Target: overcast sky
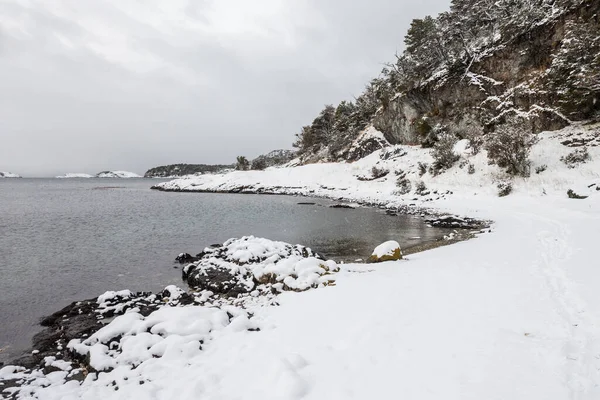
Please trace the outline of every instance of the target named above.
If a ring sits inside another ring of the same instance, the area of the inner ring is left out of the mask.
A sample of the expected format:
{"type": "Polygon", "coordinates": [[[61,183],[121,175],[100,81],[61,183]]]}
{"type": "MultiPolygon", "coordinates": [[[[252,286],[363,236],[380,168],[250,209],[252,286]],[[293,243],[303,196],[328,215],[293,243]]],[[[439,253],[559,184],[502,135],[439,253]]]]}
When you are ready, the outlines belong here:
{"type": "Polygon", "coordinates": [[[383,63],[394,59],[394,52],[402,50],[403,38],[411,19],[439,13],[448,7],[449,0],[221,0],[105,0],[99,1],[57,0],[0,0],[0,171],[10,171],[26,176],[49,176],[70,172],[96,173],[102,170],[128,170],[142,174],[150,167],[173,163],[232,163],[238,154],[251,158],[276,148],[289,148],[301,126],[310,123],[323,106],[358,95],[368,80],[378,75],[383,63]]]}

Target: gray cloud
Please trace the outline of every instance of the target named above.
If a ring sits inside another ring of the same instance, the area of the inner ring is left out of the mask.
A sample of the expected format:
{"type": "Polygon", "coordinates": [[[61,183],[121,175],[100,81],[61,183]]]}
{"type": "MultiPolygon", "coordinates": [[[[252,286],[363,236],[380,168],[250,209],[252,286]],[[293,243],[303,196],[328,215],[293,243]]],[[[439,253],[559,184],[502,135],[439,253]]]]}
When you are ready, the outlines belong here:
{"type": "Polygon", "coordinates": [[[425,0],[421,2],[378,0],[349,2],[338,0],[266,0],[247,2],[243,0],[193,1],[159,1],[107,0],[95,2],[70,2],[62,0],[26,1],[0,2],[0,73],[3,82],[0,94],[0,170],[7,170],[30,176],[48,176],[68,172],[95,172],[105,169],[124,169],[142,173],[152,166],[178,162],[201,163],[228,163],[241,154],[252,157],[275,148],[289,148],[295,134],[303,124],[309,123],[322,106],[358,95],[367,81],[378,74],[384,62],[392,60],[394,52],[401,51],[403,38],[411,19],[443,11],[450,3],[446,0],[425,0]]]}

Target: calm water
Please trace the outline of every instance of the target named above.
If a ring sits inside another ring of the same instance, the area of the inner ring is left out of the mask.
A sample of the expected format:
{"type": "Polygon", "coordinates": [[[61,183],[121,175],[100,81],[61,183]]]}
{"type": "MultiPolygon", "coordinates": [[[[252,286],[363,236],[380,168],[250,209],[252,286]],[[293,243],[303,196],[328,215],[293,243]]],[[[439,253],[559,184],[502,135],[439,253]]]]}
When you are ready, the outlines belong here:
{"type": "Polygon", "coordinates": [[[374,246],[386,240],[394,239],[406,244],[434,239],[447,232],[437,229],[427,228],[420,219],[409,217],[391,217],[378,210],[363,208],[353,210],[328,208],[328,201],[315,200],[320,206],[296,205],[308,199],[294,197],[227,194],[165,193],[148,189],[155,181],[139,179],[1,179],[0,184],[0,349],[0,362],[6,360],[29,346],[32,335],[39,330],[36,321],[73,301],[97,296],[107,290],[125,289],[157,291],[172,283],[182,285],[179,269],[175,269],[174,258],[180,251],[195,254],[208,245],[222,242],[228,238],[251,234],[268,238],[307,245],[327,256],[346,260],[367,257],[374,246]]]}

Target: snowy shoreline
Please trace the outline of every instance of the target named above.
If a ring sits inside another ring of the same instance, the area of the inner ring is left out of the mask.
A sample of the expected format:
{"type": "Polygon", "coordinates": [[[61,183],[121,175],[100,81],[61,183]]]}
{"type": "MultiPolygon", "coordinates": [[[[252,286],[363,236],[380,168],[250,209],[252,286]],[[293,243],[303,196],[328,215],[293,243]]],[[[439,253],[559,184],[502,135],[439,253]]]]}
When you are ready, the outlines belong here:
{"type": "MultiPolygon", "coordinates": [[[[25,370],[10,366],[0,369],[0,381],[12,387],[7,393],[48,398],[198,398],[340,398],[389,397],[389,393],[400,393],[415,398],[489,398],[490,390],[496,398],[595,399],[600,395],[600,312],[595,248],[600,217],[600,148],[589,148],[591,160],[572,169],[559,159],[573,150],[560,144],[560,133],[543,134],[531,153],[532,168],[546,166],[539,174],[512,180],[513,193],[503,198],[497,195],[497,184],[507,178],[498,167],[488,165],[485,154],[461,153],[462,158],[475,166],[472,174],[458,164],[441,175],[419,174],[418,162],[431,162],[429,151],[404,145],[378,152],[351,164],[323,164],[184,178],[158,185],[164,190],[191,191],[267,191],[376,204],[391,209],[429,209],[494,221],[493,233],[471,241],[411,255],[404,260],[372,264],[322,265],[322,261],[289,260],[281,253],[271,260],[271,244],[267,240],[251,252],[233,246],[227,253],[234,259],[213,258],[212,250],[202,255],[197,268],[224,267],[235,277],[222,282],[264,282],[267,290],[228,300],[204,291],[191,294],[203,305],[178,304],[185,291],[171,287],[158,295],[110,292],[93,301],[94,308],[122,314],[87,338],[60,344],[62,350],[86,355],[93,368],[77,369],[47,355],[44,368],[25,370]],[[292,289],[299,274],[290,271],[305,271],[310,290],[299,293],[283,290],[286,280],[292,289]],[[397,177],[406,176],[415,189],[421,181],[428,189],[397,194],[397,177]],[[375,167],[390,170],[383,178],[362,180],[375,167]],[[572,189],[586,199],[568,198],[567,191],[572,189]],[[151,303],[160,307],[155,310],[144,308],[151,303]]],[[[197,284],[207,284],[197,275],[197,284]]]]}

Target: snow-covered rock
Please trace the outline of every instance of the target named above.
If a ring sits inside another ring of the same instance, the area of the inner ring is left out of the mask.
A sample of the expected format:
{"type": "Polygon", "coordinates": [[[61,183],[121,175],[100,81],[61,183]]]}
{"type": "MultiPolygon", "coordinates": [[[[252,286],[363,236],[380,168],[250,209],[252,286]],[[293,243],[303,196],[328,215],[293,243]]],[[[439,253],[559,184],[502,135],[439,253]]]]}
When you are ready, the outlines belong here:
{"type": "Polygon", "coordinates": [[[67,173],[63,175],[56,176],[56,178],[93,178],[94,176],[89,174],[83,173],[67,173]]]}
{"type": "Polygon", "coordinates": [[[17,174],[9,172],[0,172],[0,178],[21,178],[21,176],[17,174]]]}
{"type": "Polygon", "coordinates": [[[246,236],[239,239],[230,239],[218,247],[209,247],[197,256],[200,260],[183,267],[183,277],[191,287],[233,297],[259,289],[273,288],[278,291],[287,290],[295,290],[300,291],[321,285],[326,285],[333,281],[334,277],[329,273],[339,270],[334,261],[327,261],[307,247],[250,236],[246,236]]]}
{"type": "Polygon", "coordinates": [[[97,174],[96,177],[101,178],[140,178],[143,177],[135,173],[126,171],[104,171],[97,174]]]}
{"type": "Polygon", "coordinates": [[[398,242],[393,240],[389,240],[377,246],[374,250],[371,256],[369,257],[368,262],[373,263],[388,261],[396,261],[402,259],[402,254],[400,246],[398,242]]]}

